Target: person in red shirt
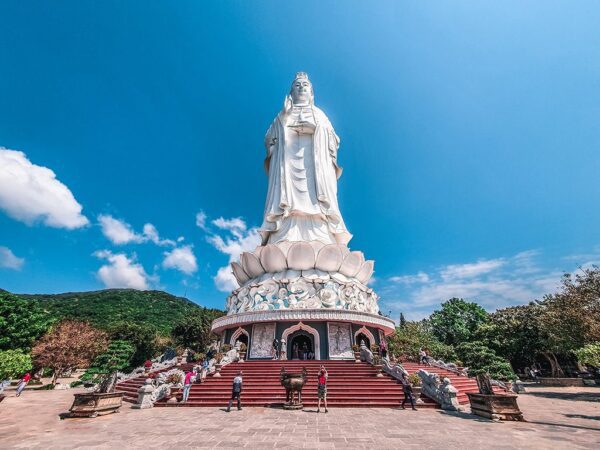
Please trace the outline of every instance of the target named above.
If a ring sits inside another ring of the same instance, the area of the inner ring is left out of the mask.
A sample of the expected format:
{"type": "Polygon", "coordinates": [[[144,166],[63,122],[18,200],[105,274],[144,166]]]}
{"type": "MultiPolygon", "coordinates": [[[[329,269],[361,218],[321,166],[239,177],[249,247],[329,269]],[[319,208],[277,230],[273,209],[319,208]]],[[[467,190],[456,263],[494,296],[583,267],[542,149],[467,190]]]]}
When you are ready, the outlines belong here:
{"type": "Polygon", "coordinates": [[[17,388],[16,395],[18,397],[20,396],[25,387],[28,383],[30,381],[31,377],[30,373],[28,371],[23,377],[17,388]]]}
{"type": "Polygon", "coordinates": [[[192,384],[193,380],[193,377],[195,377],[195,373],[191,371],[188,371],[185,375],[184,381],[183,394],[183,402],[187,402],[192,384]]]}
{"type": "Polygon", "coordinates": [[[320,411],[321,400],[323,399],[325,408],[325,413],[329,412],[328,411],[327,406],[327,387],[328,373],[324,366],[325,365],[321,365],[318,376],[318,406],[317,413],[321,412],[320,411]]]}

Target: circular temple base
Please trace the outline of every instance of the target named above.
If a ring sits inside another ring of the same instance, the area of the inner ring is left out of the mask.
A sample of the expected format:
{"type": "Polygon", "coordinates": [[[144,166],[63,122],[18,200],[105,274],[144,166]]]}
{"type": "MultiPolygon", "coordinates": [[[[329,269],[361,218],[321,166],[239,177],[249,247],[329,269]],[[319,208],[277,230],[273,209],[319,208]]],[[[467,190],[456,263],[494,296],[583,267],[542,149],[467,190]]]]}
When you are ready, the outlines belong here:
{"type": "Polygon", "coordinates": [[[284,403],[283,408],[283,409],[288,410],[300,410],[303,408],[303,404],[302,403],[294,404],[284,403]]]}

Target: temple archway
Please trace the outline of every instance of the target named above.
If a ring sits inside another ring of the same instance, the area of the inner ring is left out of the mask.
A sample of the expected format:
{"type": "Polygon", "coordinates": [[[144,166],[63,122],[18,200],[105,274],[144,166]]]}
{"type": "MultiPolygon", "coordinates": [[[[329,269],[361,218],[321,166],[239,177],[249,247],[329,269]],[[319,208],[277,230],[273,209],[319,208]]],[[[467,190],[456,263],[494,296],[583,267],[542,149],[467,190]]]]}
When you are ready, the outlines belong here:
{"type": "Polygon", "coordinates": [[[243,342],[246,346],[246,348],[248,348],[249,340],[249,334],[246,330],[241,327],[237,327],[239,328],[233,333],[231,338],[230,340],[230,344],[233,348],[234,347],[236,342],[238,341],[243,342]]]}
{"type": "Polygon", "coordinates": [[[286,344],[286,355],[289,359],[293,349],[292,349],[291,345],[290,338],[296,338],[295,332],[304,331],[306,335],[312,336],[312,342],[314,346],[314,360],[321,360],[320,347],[320,339],[318,331],[310,326],[303,323],[304,322],[299,322],[299,323],[286,329],[282,335],[282,340],[285,340],[286,344]]]}
{"type": "Polygon", "coordinates": [[[354,336],[356,345],[361,345],[361,340],[364,340],[368,349],[372,345],[377,343],[372,333],[364,326],[355,332],[354,336]]]}

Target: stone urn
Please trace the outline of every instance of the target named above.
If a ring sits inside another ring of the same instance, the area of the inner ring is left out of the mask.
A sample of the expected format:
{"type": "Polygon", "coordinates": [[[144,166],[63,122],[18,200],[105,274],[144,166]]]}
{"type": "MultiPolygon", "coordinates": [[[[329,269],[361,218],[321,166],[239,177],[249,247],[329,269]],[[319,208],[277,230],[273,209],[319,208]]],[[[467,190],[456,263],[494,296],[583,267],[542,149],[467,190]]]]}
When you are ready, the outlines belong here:
{"type": "Polygon", "coordinates": [[[421,399],[422,390],[422,386],[420,385],[412,385],[412,392],[415,400],[415,404],[417,405],[421,405],[425,402],[421,399]]]}
{"type": "Polygon", "coordinates": [[[291,410],[299,410],[303,408],[302,397],[302,390],[307,378],[307,371],[304,367],[301,373],[290,373],[286,372],[285,367],[282,367],[280,374],[280,380],[281,384],[286,390],[286,401],[283,406],[284,409],[291,410]]]}

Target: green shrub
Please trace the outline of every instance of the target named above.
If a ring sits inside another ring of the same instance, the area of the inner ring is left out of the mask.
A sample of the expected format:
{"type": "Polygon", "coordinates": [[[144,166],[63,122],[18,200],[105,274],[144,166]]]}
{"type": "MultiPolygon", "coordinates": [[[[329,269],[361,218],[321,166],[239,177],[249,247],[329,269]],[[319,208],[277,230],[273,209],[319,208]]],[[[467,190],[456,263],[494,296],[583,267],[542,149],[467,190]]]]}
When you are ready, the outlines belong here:
{"type": "Polygon", "coordinates": [[[503,381],[515,380],[516,376],[509,362],[499,356],[492,350],[479,341],[465,343],[458,346],[456,350],[464,363],[469,369],[469,375],[489,374],[492,379],[503,381]]]}
{"type": "Polygon", "coordinates": [[[589,366],[600,367],[600,341],[595,343],[589,344],[579,349],[574,351],[575,354],[580,364],[589,366]]]}
{"type": "Polygon", "coordinates": [[[0,351],[0,381],[7,379],[13,379],[21,376],[32,369],[32,359],[30,354],[17,350],[8,350],[4,351],[0,351]]]}

